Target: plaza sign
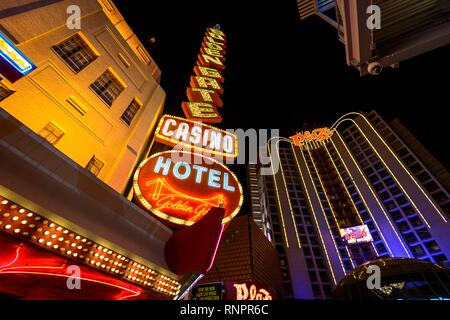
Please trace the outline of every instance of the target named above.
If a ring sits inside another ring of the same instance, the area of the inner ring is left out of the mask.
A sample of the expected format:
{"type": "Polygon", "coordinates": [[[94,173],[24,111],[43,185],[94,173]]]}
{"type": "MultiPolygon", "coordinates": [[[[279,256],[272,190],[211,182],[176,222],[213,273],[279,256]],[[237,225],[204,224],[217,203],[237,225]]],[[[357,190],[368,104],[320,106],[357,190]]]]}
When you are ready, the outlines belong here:
{"type": "Polygon", "coordinates": [[[313,132],[307,131],[305,131],[297,134],[293,136],[291,136],[291,138],[295,146],[302,147],[307,143],[310,142],[325,141],[329,139],[333,136],[334,132],[334,130],[327,128],[319,128],[312,131],[313,132]]]}
{"type": "Polygon", "coordinates": [[[194,153],[173,150],[155,154],[141,163],[134,176],[134,191],[139,204],[161,219],[175,226],[189,226],[200,220],[213,207],[221,207],[225,208],[223,224],[229,222],[239,211],[243,201],[243,195],[242,188],[235,175],[224,165],[213,159],[194,153]]]}

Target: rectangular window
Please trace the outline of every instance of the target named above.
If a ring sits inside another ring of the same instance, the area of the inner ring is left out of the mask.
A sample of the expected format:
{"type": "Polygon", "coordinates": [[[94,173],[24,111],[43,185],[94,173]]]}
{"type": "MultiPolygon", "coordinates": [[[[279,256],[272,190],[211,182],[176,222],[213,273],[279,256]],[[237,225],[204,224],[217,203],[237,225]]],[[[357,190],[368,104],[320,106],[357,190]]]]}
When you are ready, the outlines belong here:
{"type": "Polygon", "coordinates": [[[8,97],[12,94],[15,92],[11,90],[7,88],[7,87],[0,83],[0,101],[2,101],[8,97]]]}
{"type": "Polygon", "coordinates": [[[111,106],[113,102],[120,94],[125,88],[117,78],[113,74],[110,70],[107,70],[93,83],[90,86],[99,96],[101,98],[110,106],[111,106]]]}
{"type": "Polygon", "coordinates": [[[130,125],[133,119],[139,110],[142,106],[136,99],[133,99],[133,100],[124,112],[121,117],[121,119],[125,121],[128,125],[130,125]]]}
{"type": "Polygon", "coordinates": [[[104,165],[104,163],[94,156],[90,159],[90,160],[86,167],[86,169],[92,173],[97,177],[104,165]]]}
{"type": "Polygon", "coordinates": [[[64,132],[53,123],[49,122],[45,127],[40,130],[38,134],[51,144],[54,145],[59,141],[64,134],[64,132]]]}
{"type": "Polygon", "coordinates": [[[76,34],[51,48],[61,57],[74,72],[78,73],[87,66],[98,57],[94,51],[83,39],[79,34],[76,34]]]}

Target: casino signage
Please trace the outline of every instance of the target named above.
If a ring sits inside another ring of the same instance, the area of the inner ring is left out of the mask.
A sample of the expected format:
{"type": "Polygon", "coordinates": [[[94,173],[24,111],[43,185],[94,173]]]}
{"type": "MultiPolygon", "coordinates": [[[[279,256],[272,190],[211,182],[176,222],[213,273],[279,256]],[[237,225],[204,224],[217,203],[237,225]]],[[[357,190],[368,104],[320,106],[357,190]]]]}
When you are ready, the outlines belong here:
{"type": "Polygon", "coordinates": [[[224,80],[221,72],[225,67],[225,34],[217,27],[207,29],[197,62],[186,93],[190,102],[182,102],[182,108],[187,119],[163,114],[156,130],[155,141],[175,148],[176,150],[155,154],[143,161],[135,172],[133,183],[136,202],[171,227],[191,226],[201,219],[214,207],[223,207],[225,211],[222,223],[227,224],[238,213],[243,202],[242,188],[236,177],[226,166],[214,159],[220,160],[238,157],[238,141],[235,135],[203,123],[218,123],[223,120],[217,110],[224,105],[220,97],[223,92],[222,84],[224,80]]]}
{"type": "Polygon", "coordinates": [[[243,201],[243,195],[242,188],[235,175],[226,167],[214,159],[205,157],[199,154],[173,150],[155,154],[143,162],[135,173],[134,180],[134,188],[138,203],[161,219],[175,226],[190,226],[199,220],[213,207],[222,207],[226,209],[222,223],[227,223],[238,213],[243,201]],[[174,160],[178,156],[183,159],[174,160]]]}
{"type": "Polygon", "coordinates": [[[211,126],[199,122],[195,122],[178,117],[167,115],[163,115],[156,130],[156,141],[171,146],[178,147],[184,150],[189,149],[203,153],[231,158],[237,157],[238,147],[238,141],[235,135],[211,126]]]}
{"type": "Polygon", "coordinates": [[[340,233],[342,238],[346,241],[346,243],[350,245],[353,244],[365,243],[373,241],[371,234],[367,225],[362,225],[358,226],[340,229],[340,233]]]}
{"type": "Polygon", "coordinates": [[[291,136],[291,138],[295,146],[302,147],[307,143],[310,142],[316,142],[325,141],[329,139],[333,136],[334,132],[334,130],[327,128],[319,128],[312,131],[313,132],[307,131],[305,131],[297,134],[293,136],[291,136]]]}
{"type": "Polygon", "coordinates": [[[218,110],[223,104],[220,96],[223,92],[222,84],[224,79],[220,71],[225,69],[225,60],[226,38],[225,34],[217,28],[208,28],[205,34],[198,58],[197,64],[194,68],[194,74],[190,80],[190,87],[187,88],[187,96],[190,102],[182,102],[182,108],[185,115],[189,120],[200,121],[207,123],[222,123],[222,118],[218,110]]]}

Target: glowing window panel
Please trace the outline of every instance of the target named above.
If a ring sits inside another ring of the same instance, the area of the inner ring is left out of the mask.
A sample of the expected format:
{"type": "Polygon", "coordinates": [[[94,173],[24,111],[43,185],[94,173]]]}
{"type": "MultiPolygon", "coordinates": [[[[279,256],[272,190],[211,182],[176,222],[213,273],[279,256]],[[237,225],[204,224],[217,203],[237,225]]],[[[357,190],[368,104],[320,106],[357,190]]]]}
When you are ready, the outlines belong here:
{"type": "Polygon", "coordinates": [[[0,56],[9,64],[16,70],[22,74],[25,75],[32,71],[35,67],[35,66],[5,35],[0,33],[0,56]]]}

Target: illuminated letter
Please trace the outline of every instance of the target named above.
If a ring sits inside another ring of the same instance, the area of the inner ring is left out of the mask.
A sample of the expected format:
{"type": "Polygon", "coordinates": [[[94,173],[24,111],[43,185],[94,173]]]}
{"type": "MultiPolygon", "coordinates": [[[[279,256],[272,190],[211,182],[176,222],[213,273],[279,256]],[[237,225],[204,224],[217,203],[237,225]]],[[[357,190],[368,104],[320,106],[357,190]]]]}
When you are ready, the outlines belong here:
{"type": "Polygon", "coordinates": [[[206,42],[215,43],[220,45],[224,47],[226,46],[226,43],[224,42],[217,41],[217,40],[211,37],[206,34],[206,36],[204,38],[204,42],[206,42]]]}
{"type": "Polygon", "coordinates": [[[186,123],[181,123],[179,126],[175,135],[175,139],[180,140],[181,137],[182,141],[187,141],[188,136],[189,132],[189,125],[186,123]]]}
{"type": "Polygon", "coordinates": [[[198,76],[204,76],[217,79],[219,82],[223,82],[225,80],[224,79],[221,74],[217,69],[207,67],[199,66],[195,66],[194,69],[195,74],[198,76]]]}
{"type": "Polygon", "coordinates": [[[197,165],[193,165],[193,170],[194,168],[197,172],[196,177],[196,183],[200,184],[202,180],[203,173],[208,171],[209,170],[205,167],[197,165]]]}
{"type": "Polygon", "coordinates": [[[225,39],[223,35],[213,32],[209,32],[207,33],[209,37],[216,39],[220,41],[225,41],[225,39]]]}
{"type": "Polygon", "coordinates": [[[188,87],[186,93],[188,97],[191,102],[210,102],[219,107],[223,106],[223,103],[218,94],[213,90],[201,88],[192,88],[188,87]]]}
{"type": "Polygon", "coordinates": [[[154,169],[154,173],[159,174],[160,169],[163,168],[163,172],[162,175],[167,176],[171,165],[171,160],[170,158],[166,159],[166,161],[167,162],[163,163],[164,159],[161,155],[158,159],[154,169]]]}
{"type": "Polygon", "coordinates": [[[173,125],[175,126],[177,122],[173,119],[167,119],[165,122],[163,127],[161,131],[163,135],[168,136],[166,137],[171,137],[173,135],[173,131],[171,129],[169,132],[169,126],[173,125]]]}
{"type": "Polygon", "coordinates": [[[195,121],[201,121],[211,123],[219,123],[223,120],[220,115],[212,104],[207,103],[189,102],[182,102],[182,108],[185,114],[186,118],[195,121]]]}
{"type": "Polygon", "coordinates": [[[235,187],[231,186],[227,183],[229,183],[229,175],[228,173],[224,173],[224,187],[223,185],[224,190],[228,191],[233,192],[235,191],[235,187]]]}
{"type": "Polygon", "coordinates": [[[217,57],[213,57],[206,54],[199,54],[198,57],[198,63],[200,66],[207,67],[212,67],[223,70],[225,67],[225,66],[221,60],[221,59],[217,57]]]}
{"type": "Polygon", "coordinates": [[[248,290],[246,284],[235,284],[233,285],[236,289],[236,300],[247,300],[248,298],[248,290]]]}
{"type": "Polygon", "coordinates": [[[81,275],[81,271],[80,267],[75,265],[72,265],[67,267],[67,273],[71,275],[67,278],[66,284],[68,289],[71,290],[75,289],[80,290],[81,288],[81,278],[80,280],[81,275]]]}
{"type": "Polygon", "coordinates": [[[180,180],[184,180],[188,178],[191,172],[191,169],[188,163],[184,162],[178,162],[174,165],[173,172],[176,178],[180,180]],[[180,173],[179,170],[181,166],[184,166],[185,168],[185,173],[183,174],[180,173]]]}
{"type": "Polygon", "coordinates": [[[204,42],[204,44],[207,48],[217,50],[221,52],[222,54],[224,50],[224,49],[220,44],[216,43],[208,42],[204,42]]]}
{"type": "Polygon", "coordinates": [[[218,34],[224,37],[226,37],[223,31],[220,30],[215,28],[207,28],[207,31],[213,33],[218,34]]]}
{"type": "Polygon", "coordinates": [[[201,134],[202,128],[199,126],[194,126],[191,131],[191,135],[190,140],[191,144],[197,145],[201,143],[201,134]]]}
{"type": "Polygon", "coordinates": [[[206,89],[211,89],[216,90],[219,94],[223,93],[223,89],[217,80],[213,78],[211,78],[200,76],[191,76],[191,87],[198,87],[206,89]]]}
{"type": "Polygon", "coordinates": [[[201,51],[203,53],[214,57],[223,58],[225,58],[224,57],[219,50],[207,48],[203,48],[202,46],[201,51]]]}
{"type": "Polygon", "coordinates": [[[368,278],[366,282],[367,288],[371,290],[376,289],[380,289],[381,287],[381,271],[379,266],[375,265],[371,265],[367,268],[366,273],[371,274],[368,278]]]}
{"type": "Polygon", "coordinates": [[[233,137],[229,135],[225,135],[223,139],[223,142],[222,147],[224,151],[224,152],[229,153],[233,153],[234,151],[234,141],[233,137]]]}
{"type": "Polygon", "coordinates": [[[209,172],[208,185],[215,188],[220,188],[220,184],[216,182],[220,181],[220,178],[221,172],[217,170],[211,169],[209,172]]]}
{"type": "Polygon", "coordinates": [[[210,136],[210,144],[209,148],[217,151],[221,150],[221,140],[222,136],[221,133],[215,131],[211,131],[210,136]]]}

